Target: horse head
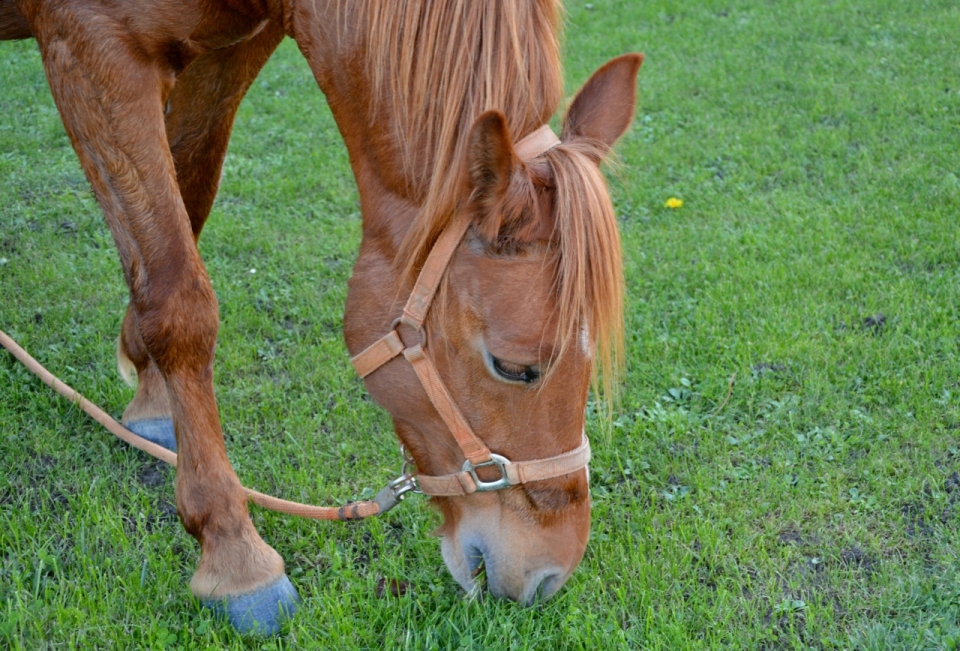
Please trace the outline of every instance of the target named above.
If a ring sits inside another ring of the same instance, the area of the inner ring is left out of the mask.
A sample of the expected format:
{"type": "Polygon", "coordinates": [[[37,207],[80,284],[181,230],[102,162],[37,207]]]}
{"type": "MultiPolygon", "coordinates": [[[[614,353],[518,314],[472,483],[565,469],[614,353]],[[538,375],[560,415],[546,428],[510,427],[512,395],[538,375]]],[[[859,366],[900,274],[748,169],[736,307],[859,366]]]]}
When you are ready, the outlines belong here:
{"type": "MultiPolygon", "coordinates": [[[[616,219],[599,165],[632,121],[641,55],[627,55],[610,61],[593,75],[569,107],[559,143],[525,160],[499,111],[487,111],[473,122],[464,161],[464,198],[459,207],[469,217],[469,226],[458,244],[419,336],[453,402],[489,451],[513,462],[556,457],[579,447],[584,437],[585,409],[592,376],[613,377],[622,342],[622,269],[616,219]]],[[[445,519],[440,529],[443,558],[456,580],[468,591],[476,590],[478,571],[482,563],[490,593],[525,603],[551,596],[564,584],[582,558],[590,531],[590,503],[587,468],[562,475],[491,491],[434,498],[445,519]]],[[[464,451],[408,366],[399,359],[367,377],[367,386],[378,403],[391,413],[398,434],[424,476],[449,475],[464,467],[464,451]]],[[[357,312],[373,302],[359,295],[370,292],[370,284],[354,277],[345,318],[347,341],[355,355],[370,326],[357,312]]],[[[493,466],[475,470],[480,481],[495,481],[501,472],[493,466]]],[[[359,275],[371,280],[374,274],[363,274],[364,254],[358,262],[359,275]]]]}

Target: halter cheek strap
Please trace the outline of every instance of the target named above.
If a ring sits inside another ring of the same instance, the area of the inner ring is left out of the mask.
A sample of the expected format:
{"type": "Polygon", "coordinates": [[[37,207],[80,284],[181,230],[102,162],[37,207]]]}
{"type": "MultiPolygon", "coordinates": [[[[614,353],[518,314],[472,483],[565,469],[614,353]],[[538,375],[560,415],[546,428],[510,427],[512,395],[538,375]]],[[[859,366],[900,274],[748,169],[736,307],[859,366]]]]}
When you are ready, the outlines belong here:
{"type": "MultiPolygon", "coordinates": [[[[466,459],[460,472],[439,476],[418,475],[417,479],[423,493],[436,496],[452,496],[496,490],[519,484],[566,475],[586,466],[590,459],[590,446],[585,434],[579,447],[568,452],[545,459],[514,462],[492,452],[472,430],[449,393],[422,342],[407,348],[396,329],[402,324],[421,332],[439,285],[455,252],[471,223],[470,216],[464,211],[459,211],[438,238],[428,256],[400,317],[390,331],[351,360],[359,376],[365,377],[401,354],[410,362],[427,395],[460,447],[466,459]],[[492,481],[481,480],[475,471],[484,467],[496,467],[500,473],[500,478],[492,481]]],[[[547,124],[515,143],[515,153],[527,162],[560,144],[560,140],[547,124]]]]}

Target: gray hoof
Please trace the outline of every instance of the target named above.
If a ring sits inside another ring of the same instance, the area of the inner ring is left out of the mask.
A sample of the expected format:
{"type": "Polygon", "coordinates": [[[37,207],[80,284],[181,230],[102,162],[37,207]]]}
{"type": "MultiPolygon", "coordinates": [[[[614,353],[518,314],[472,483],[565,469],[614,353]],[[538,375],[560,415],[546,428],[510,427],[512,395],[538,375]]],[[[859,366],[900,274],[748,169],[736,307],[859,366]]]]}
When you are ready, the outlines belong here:
{"type": "Polygon", "coordinates": [[[125,425],[125,427],[141,437],[165,448],[173,452],[177,452],[177,446],[174,428],[172,419],[166,418],[155,418],[131,422],[125,425]]]}
{"type": "Polygon", "coordinates": [[[284,620],[293,616],[300,600],[297,591],[285,574],[272,584],[252,593],[213,600],[203,600],[201,603],[229,621],[231,625],[241,633],[263,636],[272,636],[278,634],[284,620]]]}

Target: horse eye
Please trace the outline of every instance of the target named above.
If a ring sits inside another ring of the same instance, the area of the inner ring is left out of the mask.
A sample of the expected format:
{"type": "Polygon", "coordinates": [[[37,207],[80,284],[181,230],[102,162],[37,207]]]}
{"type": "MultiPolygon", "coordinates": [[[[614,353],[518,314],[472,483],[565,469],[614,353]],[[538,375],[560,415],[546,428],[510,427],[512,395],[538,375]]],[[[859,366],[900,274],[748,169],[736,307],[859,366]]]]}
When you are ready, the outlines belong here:
{"type": "Polygon", "coordinates": [[[540,378],[540,371],[535,367],[516,364],[504,361],[492,356],[491,355],[492,366],[495,372],[504,379],[513,382],[521,382],[527,384],[535,382],[540,378]]]}

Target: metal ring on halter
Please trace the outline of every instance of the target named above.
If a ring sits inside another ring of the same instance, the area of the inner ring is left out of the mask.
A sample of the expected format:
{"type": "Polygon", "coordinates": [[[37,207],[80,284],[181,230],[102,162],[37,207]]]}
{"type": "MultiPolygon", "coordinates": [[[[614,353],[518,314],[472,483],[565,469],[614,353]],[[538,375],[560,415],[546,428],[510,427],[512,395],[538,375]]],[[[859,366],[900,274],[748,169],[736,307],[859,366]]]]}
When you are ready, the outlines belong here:
{"type": "Polygon", "coordinates": [[[410,490],[415,494],[423,494],[417,481],[416,465],[414,459],[409,454],[405,446],[402,442],[400,445],[400,450],[403,460],[401,471],[401,477],[411,477],[414,487],[410,490]]]}
{"type": "Polygon", "coordinates": [[[512,485],[507,476],[504,466],[511,463],[508,459],[498,454],[490,453],[491,460],[475,464],[468,460],[464,462],[462,470],[469,473],[476,484],[476,492],[482,492],[495,491],[512,485]],[[494,466],[498,468],[501,474],[499,479],[492,481],[484,481],[479,478],[476,473],[476,468],[494,466]]]}
{"type": "Polygon", "coordinates": [[[426,346],[426,332],[422,327],[418,328],[404,320],[405,316],[401,315],[400,317],[395,318],[391,324],[390,329],[397,332],[397,334],[405,348],[410,348],[413,346],[408,346],[400,334],[399,327],[400,325],[404,325],[414,330],[419,335],[420,339],[419,343],[424,349],[426,346]]]}

